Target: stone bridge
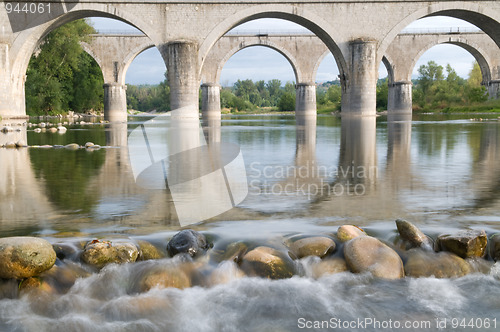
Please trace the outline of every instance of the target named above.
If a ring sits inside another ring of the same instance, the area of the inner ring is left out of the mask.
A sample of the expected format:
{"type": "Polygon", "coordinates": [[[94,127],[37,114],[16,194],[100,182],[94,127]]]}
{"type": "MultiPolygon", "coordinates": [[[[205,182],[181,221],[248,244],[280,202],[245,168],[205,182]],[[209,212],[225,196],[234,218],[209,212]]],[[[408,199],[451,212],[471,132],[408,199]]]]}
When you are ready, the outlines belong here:
{"type": "MultiPolygon", "coordinates": [[[[4,117],[25,117],[24,86],[26,71],[30,57],[43,37],[56,28],[73,20],[88,17],[104,17],[117,19],[135,27],[144,33],[159,50],[166,64],[171,90],[171,107],[182,111],[183,117],[198,117],[198,92],[202,77],[202,68],[217,41],[229,31],[242,23],[261,18],[277,18],[292,21],[308,29],[318,37],[333,55],[339,68],[342,90],[342,115],[369,116],[375,115],[377,70],[379,65],[395,38],[407,25],[420,18],[434,16],[447,16],[462,19],[475,25],[487,34],[496,44],[500,46],[500,2],[493,0],[466,0],[462,1],[444,0],[429,1],[417,0],[375,0],[368,2],[361,0],[319,0],[315,1],[297,0],[164,0],[156,1],[124,0],[39,0],[36,7],[32,8],[30,0],[0,3],[0,114],[4,117]],[[26,4],[30,12],[14,12],[11,5],[19,2],[22,8],[26,4]]],[[[401,82],[399,91],[408,91],[408,82],[403,75],[392,83],[401,82]]],[[[123,92],[119,86],[112,86],[108,101],[112,100],[123,92]]]]}
{"type": "MultiPolygon", "coordinates": [[[[322,41],[314,35],[308,34],[281,35],[275,34],[241,35],[225,35],[219,39],[206,59],[201,72],[202,88],[202,113],[211,118],[220,116],[220,88],[219,84],[222,70],[229,58],[242,49],[255,46],[264,46],[275,50],[286,58],[294,71],[297,91],[296,110],[297,114],[316,113],[316,76],[318,68],[324,58],[330,51],[322,41]]],[[[404,33],[397,36],[382,59],[382,63],[386,66],[389,80],[389,111],[393,113],[411,113],[411,76],[417,61],[424,52],[436,45],[446,43],[462,47],[471,53],[479,64],[483,75],[483,84],[488,87],[490,98],[497,98],[500,75],[500,49],[489,36],[481,32],[458,33],[454,32],[444,32],[442,33],[404,33]]],[[[92,35],[92,44],[83,44],[85,50],[92,55],[102,70],[105,83],[105,104],[106,114],[115,113],[114,119],[126,111],[125,81],[126,71],[135,57],[141,52],[154,46],[151,40],[143,35],[92,35]]]]}

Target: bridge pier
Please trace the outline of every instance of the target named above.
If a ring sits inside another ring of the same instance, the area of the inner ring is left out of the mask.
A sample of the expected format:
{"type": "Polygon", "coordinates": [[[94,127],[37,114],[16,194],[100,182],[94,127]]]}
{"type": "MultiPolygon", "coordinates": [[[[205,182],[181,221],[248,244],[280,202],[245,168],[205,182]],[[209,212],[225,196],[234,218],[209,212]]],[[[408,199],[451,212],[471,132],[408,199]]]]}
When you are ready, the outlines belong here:
{"type": "Polygon", "coordinates": [[[111,122],[123,121],[127,121],[127,114],[126,91],[126,86],[118,83],[106,83],[103,85],[104,89],[104,119],[111,122]]]}
{"type": "Polygon", "coordinates": [[[295,114],[297,117],[302,116],[316,116],[317,112],[316,97],[316,88],[315,84],[305,83],[300,83],[296,85],[296,99],[295,114]]]}
{"type": "Polygon", "coordinates": [[[219,84],[213,83],[205,83],[201,85],[202,93],[202,115],[204,119],[211,120],[220,119],[221,116],[220,92],[221,88],[219,84]]]}
{"type": "Polygon", "coordinates": [[[488,87],[489,99],[499,99],[500,97],[500,80],[492,80],[488,83],[488,87]]]}
{"type": "Polygon", "coordinates": [[[398,114],[412,114],[412,82],[404,81],[398,81],[400,82],[389,83],[388,92],[388,103],[387,108],[389,113],[398,114]]]}
{"type": "Polygon", "coordinates": [[[171,108],[173,112],[180,112],[176,115],[181,115],[184,117],[199,117],[199,81],[197,72],[198,68],[198,45],[192,42],[176,41],[164,45],[161,50],[163,56],[166,61],[167,73],[171,91],[170,98],[171,108]]]}
{"type": "Polygon", "coordinates": [[[354,40],[350,44],[350,50],[351,54],[349,64],[350,72],[346,84],[346,90],[342,100],[342,115],[368,116],[376,115],[376,85],[378,77],[376,58],[376,51],[377,41],[354,40]]]}

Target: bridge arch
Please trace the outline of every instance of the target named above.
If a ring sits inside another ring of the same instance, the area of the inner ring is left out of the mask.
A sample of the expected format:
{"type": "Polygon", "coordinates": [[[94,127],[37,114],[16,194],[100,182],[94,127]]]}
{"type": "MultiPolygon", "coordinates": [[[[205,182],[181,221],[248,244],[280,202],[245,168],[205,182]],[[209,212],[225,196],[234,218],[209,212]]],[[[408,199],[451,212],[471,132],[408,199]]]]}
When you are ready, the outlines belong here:
{"type": "Polygon", "coordinates": [[[296,83],[302,82],[302,74],[298,65],[297,59],[285,48],[281,47],[281,46],[271,42],[262,40],[261,42],[255,42],[248,44],[240,44],[232,49],[223,57],[219,63],[217,70],[215,84],[220,82],[221,75],[223,68],[229,59],[234,55],[240,51],[247,48],[260,46],[269,48],[279,53],[284,56],[291,66],[294,72],[296,83]]]}
{"type": "Polygon", "coordinates": [[[378,56],[380,60],[386,52],[392,42],[401,31],[411,23],[421,18],[435,16],[446,16],[464,20],[476,26],[491,37],[500,48],[500,14],[492,11],[489,12],[485,7],[478,3],[463,2],[455,1],[446,2],[432,3],[427,7],[422,8],[407,16],[396,24],[381,41],[378,48],[378,56]],[[498,17],[494,18],[495,13],[498,17]]]}
{"type": "Polygon", "coordinates": [[[13,101],[15,103],[14,108],[25,114],[24,84],[29,61],[34,51],[44,37],[57,28],[67,23],[80,19],[92,17],[104,17],[118,20],[128,24],[138,29],[151,38],[156,38],[153,28],[146,24],[134,15],[128,12],[103,3],[101,4],[79,3],[71,10],[52,21],[38,25],[33,28],[21,31],[17,36],[13,43],[11,48],[12,54],[16,54],[14,61],[11,68],[13,81],[12,88],[15,91],[23,98],[13,101]]]}
{"type": "Polygon", "coordinates": [[[488,56],[488,53],[485,51],[478,45],[470,41],[465,38],[459,37],[453,37],[441,36],[440,38],[430,42],[426,46],[422,48],[412,57],[410,57],[411,61],[408,66],[406,76],[408,81],[411,81],[411,78],[413,70],[421,56],[432,47],[443,44],[450,44],[458,46],[464,49],[470,53],[476,60],[480,66],[483,80],[482,82],[484,85],[488,84],[491,80],[492,75],[490,70],[492,61],[488,56]]]}
{"type": "Polygon", "coordinates": [[[228,17],[214,28],[206,37],[199,50],[201,62],[200,65],[202,65],[211,49],[220,38],[230,30],[239,25],[256,19],[271,18],[282,19],[296,23],[308,29],[321,39],[332,53],[336,61],[340,72],[347,76],[347,68],[346,61],[340,48],[334,40],[335,32],[331,25],[317,15],[296,6],[277,4],[265,4],[255,5],[240,11],[228,17]]]}

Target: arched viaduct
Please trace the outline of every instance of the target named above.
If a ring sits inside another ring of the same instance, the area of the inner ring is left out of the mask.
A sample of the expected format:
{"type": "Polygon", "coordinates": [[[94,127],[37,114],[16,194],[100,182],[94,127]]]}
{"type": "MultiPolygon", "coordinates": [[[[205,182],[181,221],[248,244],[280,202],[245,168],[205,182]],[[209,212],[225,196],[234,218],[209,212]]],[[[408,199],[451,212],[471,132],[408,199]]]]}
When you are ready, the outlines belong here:
{"type": "Polygon", "coordinates": [[[63,1],[47,0],[38,1],[38,6],[31,12],[30,0],[17,0],[20,5],[29,4],[29,12],[8,12],[8,1],[0,4],[0,114],[4,117],[25,116],[24,91],[24,82],[29,59],[41,39],[55,28],[73,20],[86,17],[106,17],[120,20],[137,28],[150,38],[165,60],[171,89],[171,106],[185,117],[197,117],[198,107],[198,92],[203,65],[214,45],[226,32],[243,23],[260,18],[280,18],[300,24],[314,33],[326,46],[333,55],[339,68],[343,94],[342,109],[344,115],[361,116],[375,115],[377,70],[379,64],[393,41],[402,29],[414,21],[423,17],[442,15],[462,19],[477,26],[500,45],[500,2],[489,0],[470,0],[460,1],[440,0],[432,1],[410,0],[379,0],[368,2],[361,0],[321,0],[317,1],[295,0],[221,0],[142,1],[136,0],[67,0],[63,1]]]}
{"type": "MultiPolygon", "coordinates": [[[[211,118],[220,116],[220,78],[223,67],[229,58],[239,51],[247,47],[262,46],[276,50],[286,58],[294,71],[297,91],[296,110],[297,114],[312,114],[316,112],[316,94],[315,77],[320,64],[329,51],[323,42],[314,35],[276,35],[263,34],[259,35],[227,35],[219,39],[206,59],[201,72],[202,88],[202,113],[211,118]]],[[[391,113],[411,113],[411,75],[417,61],[423,53],[433,46],[445,43],[458,45],[471,53],[479,63],[483,76],[483,84],[488,87],[490,98],[497,98],[500,81],[500,49],[489,36],[481,32],[458,33],[450,32],[448,33],[407,33],[398,35],[388,49],[382,60],[387,69],[389,81],[389,103],[388,108],[391,113]]],[[[105,110],[108,117],[115,118],[126,111],[125,80],[126,71],[135,57],[141,52],[154,46],[150,39],[143,35],[93,35],[91,44],[83,44],[85,50],[95,58],[102,70],[105,83],[105,110]]]]}

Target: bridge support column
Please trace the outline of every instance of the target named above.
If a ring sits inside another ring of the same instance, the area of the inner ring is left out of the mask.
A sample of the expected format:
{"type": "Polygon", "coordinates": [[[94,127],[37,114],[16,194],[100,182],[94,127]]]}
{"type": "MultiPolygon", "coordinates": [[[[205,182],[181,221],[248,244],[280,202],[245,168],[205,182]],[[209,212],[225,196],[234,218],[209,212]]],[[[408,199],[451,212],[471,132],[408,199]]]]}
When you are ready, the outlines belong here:
{"type": "Polygon", "coordinates": [[[190,42],[176,41],[167,44],[161,49],[165,60],[166,58],[167,73],[171,91],[170,100],[172,111],[180,113],[178,115],[199,118],[199,90],[198,67],[198,44],[190,42]]]}
{"type": "Polygon", "coordinates": [[[301,83],[296,85],[296,101],[295,112],[297,117],[302,116],[316,116],[317,112],[316,101],[316,88],[315,84],[301,83]]]}
{"type": "Polygon", "coordinates": [[[350,47],[351,55],[349,65],[350,71],[348,79],[346,83],[346,92],[342,99],[342,115],[371,116],[376,114],[376,85],[378,77],[376,58],[376,41],[355,40],[351,42],[350,47]]]}
{"type": "Polygon", "coordinates": [[[492,99],[499,99],[500,97],[500,80],[493,80],[488,83],[488,88],[489,98],[492,99]]]}
{"type": "Polygon", "coordinates": [[[400,82],[389,83],[388,92],[388,103],[387,107],[389,113],[408,114],[412,114],[412,83],[405,81],[398,81],[400,82]]]}
{"type": "Polygon", "coordinates": [[[104,116],[105,120],[112,122],[121,121],[126,121],[127,119],[126,87],[127,86],[117,83],[104,83],[104,116]]]}
{"type": "Polygon", "coordinates": [[[205,83],[201,85],[202,93],[202,115],[204,119],[220,119],[221,117],[220,91],[221,90],[220,85],[213,83],[205,83]]]}

